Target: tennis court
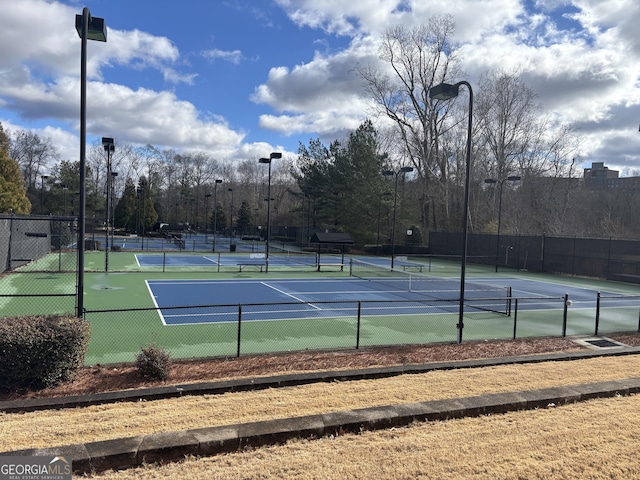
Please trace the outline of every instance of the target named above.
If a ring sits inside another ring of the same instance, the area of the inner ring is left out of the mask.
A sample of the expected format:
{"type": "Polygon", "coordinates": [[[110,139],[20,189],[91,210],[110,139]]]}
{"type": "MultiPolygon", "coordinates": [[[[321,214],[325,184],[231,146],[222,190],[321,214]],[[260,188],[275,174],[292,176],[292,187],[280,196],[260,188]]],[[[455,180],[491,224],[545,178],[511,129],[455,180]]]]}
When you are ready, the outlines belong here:
{"type": "MultiPolygon", "coordinates": [[[[396,269],[391,271],[389,258],[380,257],[304,255],[289,252],[272,255],[268,273],[257,268],[238,268],[244,262],[266,263],[260,251],[228,253],[118,252],[109,256],[111,272],[103,273],[105,252],[87,252],[84,265],[93,271],[85,275],[85,315],[93,328],[86,360],[87,364],[131,362],[142,346],[154,343],[167,349],[176,358],[219,356],[317,349],[330,349],[456,341],[459,316],[459,265],[454,262],[425,262],[396,259],[396,269]],[[344,269],[315,270],[318,262],[344,265],[344,269]],[[167,269],[157,268],[161,258],[167,269]]],[[[605,298],[599,319],[601,332],[635,331],[638,327],[640,301],[637,285],[562,276],[512,271],[495,274],[490,266],[468,265],[464,307],[464,341],[503,338],[521,337],[593,334],[598,292],[605,298]],[[565,293],[573,304],[565,312],[565,293]]],[[[54,314],[73,311],[73,296],[41,298],[36,302],[15,293],[58,292],[72,295],[75,288],[75,273],[64,269],[72,253],[52,254],[0,279],[3,293],[2,306],[7,315],[42,313],[44,306],[54,314]]]]}
{"type": "MultiPolygon", "coordinates": [[[[238,305],[243,305],[242,315],[244,321],[275,321],[285,319],[310,320],[320,318],[340,318],[354,315],[359,301],[362,313],[369,316],[432,315],[458,312],[459,291],[456,280],[419,277],[421,289],[415,289],[419,278],[415,275],[407,275],[407,280],[398,277],[367,279],[354,277],[344,278],[311,279],[199,280],[147,280],[146,284],[164,325],[210,323],[236,321],[238,305]],[[216,305],[215,311],[202,311],[204,305],[216,305]]],[[[597,292],[586,288],[569,287],[551,283],[505,277],[499,278],[473,278],[465,292],[466,315],[482,312],[492,312],[506,315],[510,314],[509,301],[512,295],[523,299],[520,311],[529,311],[558,309],[558,291],[564,291],[572,300],[573,309],[595,307],[597,292]]],[[[611,292],[600,292],[604,294],[615,295],[611,292]]]]}
{"type": "MultiPolygon", "coordinates": [[[[444,283],[441,289],[431,291],[428,298],[421,292],[400,290],[362,279],[281,279],[277,280],[151,280],[146,282],[164,323],[168,325],[234,321],[238,305],[243,304],[243,320],[263,321],[287,319],[309,319],[353,316],[357,307],[357,302],[364,302],[365,313],[377,316],[408,315],[425,313],[425,302],[433,300],[434,295],[453,298],[454,292],[444,283]],[[217,304],[216,313],[203,313],[197,305],[217,304]]],[[[440,306],[434,301],[431,309],[434,313],[455,312],[456,306],[446,301],[440,306]]],[[[506,295],[500,307],[506,314],[506,295]]]]}

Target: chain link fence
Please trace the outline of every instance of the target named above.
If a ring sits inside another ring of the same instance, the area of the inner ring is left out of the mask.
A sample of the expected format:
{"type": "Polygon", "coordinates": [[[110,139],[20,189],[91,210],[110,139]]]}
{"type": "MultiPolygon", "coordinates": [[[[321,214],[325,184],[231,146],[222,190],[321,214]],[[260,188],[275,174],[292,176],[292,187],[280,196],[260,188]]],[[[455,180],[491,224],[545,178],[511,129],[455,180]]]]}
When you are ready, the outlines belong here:
{"type": "MultiPolygon", "coordinates": [[[[168,350],[176,358],[207,357],[234,357],[242,355],[325,349],[358,349],[366,347],[451,342],[457,341],[458,301],[429,299],[392,302],[363,297],[360,301],[340,301],[306,303],[304,307],[317,313],[311,316],[299,314],[300,302],[273,304],[250,303],[223,305],[224,299],[206,304],[157,308],[144,285],[148,277],[120,276],[131,268],[130,261],[120,263],[118,249],[108,252],[97,250],[86,252],[86,272],[90,279],[84,293],[94,295],[82,312],[93,328],[86,363],[115,363],[132,361],[143,346],[153,343],[168,350]],[[113,284],[118,277],[132,278],[123,286],[113,284]],[[113,270],[105,268],[105,258],[109,253],[113,270]]],[[[0,316],[5,318],[19,315],[68,314],[75,311],[77,304],[78,259],[75,219],[69,217],[0,215],[0,316]]],[[[568,298],[513,298],[507,315],[474,309],[471,301],[464,313],[464,340],[503,339],[543,336],[595,334],[640,330],[640,297],[608,294],[593,300],[593,306],[567,314],[568,298]],[[544,312],[535,305],[547,301],[544,312]]],[[[640,272],[636,250],[639,242],[614,240],[560,239],[541,237],[501,236],[500,245],[505,247],[498,259],[498,266],[586,275],[603,278],[633,280],[640,272]]],[[[157,266],[135,266],[135,271],[164,278],[169,273],[177,279],[206,278],[214,272],[217,279],[221,264],[231,280],[242,275],[237,264],[225,266],[223,257],[210,252],[217,261],[216,265],[173,268],[167,258],[174,254],[196,258],[204,255],[185,251],[185,246],[156,239],[155,245],[168,249],[166,253],[139,239],[139,254],[156,256],[157,266]]],[[[496,261],[494,236],[471,236],[470,258],[477,257],[478,263],[492,264],[496,261]]],[[[455,257],[458,237],[442,235],[442,254],[455,257]]],[[[104,233],[90,231],[86,236],[88,248],[95,248],[104,233]]],[[[301,271],[312,269],[318,261],[314,254],[299,253],[311,259],[301,271]]],[[[255,245],[245,244],[249,258],[255,245]]],[[[200,244],[200,238],[191,238],[193,248],[200,244]]],[[[283,266],[283,271],[290,272],[299,267],[283,266]]],[[[211,238],[201,244],[209,251],[211,238]]]]}
{"type": "MultiPolygon", "coordinates": [[[[503,235],[469,234],[468,239],[468,262],[529,271],[565,274],[633,283],[640,283],[640,241],[619,239],[598,239],[567,237],[557,237],[521,235],[503,235]]],[[[429,236],[429,249],[431,255],[448,255],[459,260],[462,249],[462,237],[460,233],[431,232],[429,236]]]]}
{"type": "Polygon", "coordinates": [[[55,314],[74,314],[76,304],[77,251],[75,247],[75,219],[68,217],[37,216],[25,217],[10,215],[0,215],[0,265],[2,273],[0,277],[0,309],[3,317],[22,315],[55,314]]]}
{"type": "MultiPolygon", "coordinates": [[[[362,348],[432,343],[455,343],[457,339],[458,302],[451,300],[431,300],[425,301],[405,300],[389,301],[364,300],[358,301],[295,302],[193,305],[173,307],[86,309],[85,316],[92,326],[92,345],[87,359],[87,363],[116,363],[132,361],[141,347],[152,343],[167,350],[176,358],[239,357],[243,355],[322,350],[357,350],[362,348]],[[126,329],[127,335],[113,334],[126,329]]],[[[563,297],[536,300],[555,303],[557,310],[541,315],[516,305],[510,315],[477,310],[471,305],[465,315],[465,341],[491,339],[505,339],[566,334],[567,314],[563,297]]]]}

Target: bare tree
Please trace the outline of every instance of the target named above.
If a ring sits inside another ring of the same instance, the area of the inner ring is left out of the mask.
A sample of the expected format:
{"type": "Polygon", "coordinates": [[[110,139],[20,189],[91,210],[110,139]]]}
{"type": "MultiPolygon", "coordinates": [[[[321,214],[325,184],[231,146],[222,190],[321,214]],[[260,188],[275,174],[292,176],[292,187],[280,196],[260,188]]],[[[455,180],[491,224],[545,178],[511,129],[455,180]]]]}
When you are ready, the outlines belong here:
{"type": "Polygon", "coordinates": [[[476,162],[476,168],[481,170],[486,175],[500,180],[520,170],[526,159],[536,162],[530,155],[532,147],[538,143],[543,125],[540,119],[541,107],[534,92],[525,84],[517,73],[509,73],[498,71],[485,76],[480,83],[479,90],[475,104],[476,122],[479,127],[478,133],[486,153],[483,164],[476,162]]]}
{"type": "Polygon", "coordinates": [[[9,156],[17,162],[24,178],[27,189],[35,188],[38,175],[44,173],[51,162],[57,162],[59,159],[59,155],[50,138],[46,137],[41,137],[37,134],[33,132],[25,130],[18,130],[11,133],[9,156]]]}
{"type": "Polygon", "coordinates": [[[391,120],[394,125],[401,147],[399,151],[391,153],[392,157],[399,158],[400,163],[408,162],[416,168],[423,185],[421,204],[422,223],[429,228],[433,226],[430,208],[436,198],[440,203],[437,209],[445,212],[445,225],[450,221],[449,197],[450,177],[452,173],[458,174],[457,165],[450,169],[451,157],[440,152],[438,140],[443,128],[450,102],[438,102],[434,104],[429,98],[429,90],[434,86],[460,75],[456,46],[451,39],[456,27],[450,15],[432,17],[427,23],[408,31],[402,26],[391,28],[384,33],[378,57],[388,66],[385,70],[374,66],[359,66],[357,70],[364,81],[365,88],[378,107],[379,112],[391,120]]]}
{"type": "Polygon", "coordinates": [[[518,197],[520,205],[508,204],[515,214],[511,217],[517,220],[513,226],[515,230],[552,232],[562,234],[569,230],[576,230],[569,220],[573,202],[579,185],[570,179],[576,174],[576,159],[580,142],[570,126],[553,124],[550,117],[542,113],[542,107],[532,89],[527,86],[518,72],[495,71],[487,75],[481,80],[475,107],[475,124],[479,127],[475,134],[477,146],[474,165],[477,179],[491,178],[497,181],[499,186],[493,190],[493,211],[497,210],[503,188],[507,190],[521,186],[505,180],[512,175],[521,176],[523,184],[518,197]],[[522,211],[528,211],[528,216],[517,215],[517,207],[522,211]]]}

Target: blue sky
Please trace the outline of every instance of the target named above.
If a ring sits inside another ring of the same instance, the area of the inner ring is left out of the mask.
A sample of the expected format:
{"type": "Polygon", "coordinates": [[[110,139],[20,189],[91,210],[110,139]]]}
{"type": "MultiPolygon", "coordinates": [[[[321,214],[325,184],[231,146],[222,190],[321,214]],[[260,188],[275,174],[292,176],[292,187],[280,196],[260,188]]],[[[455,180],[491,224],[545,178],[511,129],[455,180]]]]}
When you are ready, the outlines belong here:
{"type": "Polygon", "coordinates": [[[400,24],[410,28],[440,12],[453,15],[466,78],[473,86],[490,69],[519,69],[547,112],[560,121],[575,124],[584,138],[581,160],[585,167],[598,160],[627,174],[640,175],[640,39],[636,32],[640,21],[640,4],[635,0],[462,0],[456,2],[413,0],[167,0],[144,1],[116,0],[0,0],[0,121],[6,129],[29,129],[52,139],[63,159],[78,159],[79,74],[80,41],[74,27],[74,17],[86,5],[94,16],[105,18],[108,29],[108,42],[89,42],[88,142],[97,142],[101,136],[115,137],[117,142],[138,145],[150,144],[179,151],[204,151],[225,162],[259,158],[277,149],[293,159],[299,143],[319,136],[327,143],[354,129],[371,114],[372,107],[353,68],[359,63],[377,62],[377,44],[384,29],[400,24]]]}

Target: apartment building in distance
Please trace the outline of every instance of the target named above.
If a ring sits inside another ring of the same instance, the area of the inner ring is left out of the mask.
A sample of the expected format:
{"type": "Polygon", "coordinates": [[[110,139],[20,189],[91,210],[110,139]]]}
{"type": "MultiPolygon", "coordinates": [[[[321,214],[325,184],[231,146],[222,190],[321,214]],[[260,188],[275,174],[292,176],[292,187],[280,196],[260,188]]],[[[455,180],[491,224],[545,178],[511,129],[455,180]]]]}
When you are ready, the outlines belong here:
{"type": "Polygon", "coordinates": [[[619,171],[610,169],[604,165],[604,162],[592,162],[592,167],[584,169],[583,179],[585,188],[592,190],[617,189],[623,190],[640,189],[640,177],[619,177],[619,171]]]}

